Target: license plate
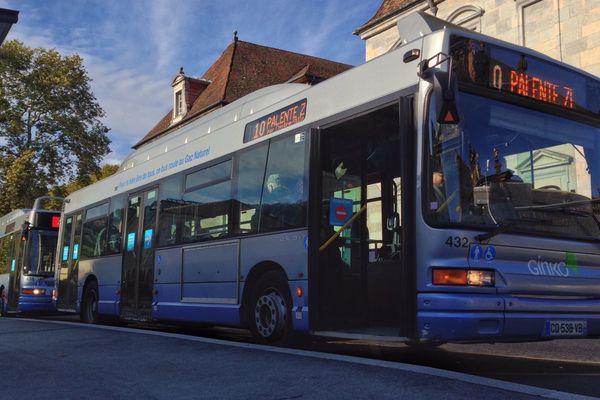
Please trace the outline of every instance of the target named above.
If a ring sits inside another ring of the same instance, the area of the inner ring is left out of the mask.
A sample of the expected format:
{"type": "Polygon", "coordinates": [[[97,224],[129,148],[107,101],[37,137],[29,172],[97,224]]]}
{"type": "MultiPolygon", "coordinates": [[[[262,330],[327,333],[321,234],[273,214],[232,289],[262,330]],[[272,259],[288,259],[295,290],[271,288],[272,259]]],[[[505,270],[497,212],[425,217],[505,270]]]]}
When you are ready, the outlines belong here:
{"type": "Polygon", "coordinates": [[[587,336],[587,321],[545,321],[544,336],[587,336]]]}

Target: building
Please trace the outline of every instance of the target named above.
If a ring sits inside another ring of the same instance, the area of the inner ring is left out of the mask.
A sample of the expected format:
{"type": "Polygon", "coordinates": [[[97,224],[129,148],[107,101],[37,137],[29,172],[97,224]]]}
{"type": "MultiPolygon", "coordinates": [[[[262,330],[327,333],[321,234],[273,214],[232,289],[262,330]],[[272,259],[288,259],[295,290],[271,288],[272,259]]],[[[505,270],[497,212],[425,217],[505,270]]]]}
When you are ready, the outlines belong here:
{"type": "Polygon", "coordinates": [[[13,24],[17,23],[18,19],[18,11],[0,8],[0,44],[2,44],[13,24]]]}
{"type": "Polygon", "coordinates": [[[366,60],[371,59],[391,49],[401,40],[395,27],[398,19],[405,14],[418,10],[425,10],[434,14],[437,7],[437,16],[448,21],[502,40],[532,48],[556,59],[580,68],[600,77],[600,1],[596,0],[418,0],[384,0],[377,12],[363,25],[354,32],[366,41],[366,60]]]}
{"type": "Polygon", "coordinates": [[[225,49],[221,55],[200,78],[187,76],[182,68],[172,81],[173,107],[134,147],[136,149],[157,138],[169,133],[187,123],[209,113],[261,88],[282,83],[296,83],[315,84],[351,68],[352,66],[314,57],[241,41],[235,36],[233,42],[225,49]]]}

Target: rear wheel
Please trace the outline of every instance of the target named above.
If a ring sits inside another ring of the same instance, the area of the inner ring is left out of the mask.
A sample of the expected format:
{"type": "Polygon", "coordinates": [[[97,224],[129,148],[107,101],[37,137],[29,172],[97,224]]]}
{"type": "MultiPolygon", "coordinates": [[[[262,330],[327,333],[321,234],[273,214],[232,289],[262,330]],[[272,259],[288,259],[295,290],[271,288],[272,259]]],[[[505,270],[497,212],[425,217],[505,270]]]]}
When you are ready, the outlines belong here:
{"type": "Polygon", "coordinates": [[[91,324],[94,324],[98,322],[98,286],[96,282],[91,282],[86,288],[84,293],[83,300],[81,307],[80,317],[83,322],[91,324]]]}
{"type": "Polygon", "coordinates": [[[290,336],[291,330],[291,298],[286,280],[282,273],[275,271],[269,271],[260,277],[253,289],[249,305],[249,313],[250,327],[255,337],[261,341],[271,343],[282,341],[290,336]]]}

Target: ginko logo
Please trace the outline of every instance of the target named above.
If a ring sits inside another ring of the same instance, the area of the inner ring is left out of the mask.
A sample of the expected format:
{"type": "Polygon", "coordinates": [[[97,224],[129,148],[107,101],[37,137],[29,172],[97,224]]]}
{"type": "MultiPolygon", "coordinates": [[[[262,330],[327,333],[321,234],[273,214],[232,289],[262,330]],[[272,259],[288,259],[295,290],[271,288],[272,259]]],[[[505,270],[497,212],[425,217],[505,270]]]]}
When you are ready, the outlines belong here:
{"type": "Polygon", "coordinates": [[[527,265],[529,270],[532,275],[541,276],[551,276],[568,277],[571,271],[573,272],[577,272],[577,266],[576,257],[574,253],[567,250],[565,252],[565,261],[554,262],[543,260],[539,255],[537,259],[530,259],[527,265]]]}

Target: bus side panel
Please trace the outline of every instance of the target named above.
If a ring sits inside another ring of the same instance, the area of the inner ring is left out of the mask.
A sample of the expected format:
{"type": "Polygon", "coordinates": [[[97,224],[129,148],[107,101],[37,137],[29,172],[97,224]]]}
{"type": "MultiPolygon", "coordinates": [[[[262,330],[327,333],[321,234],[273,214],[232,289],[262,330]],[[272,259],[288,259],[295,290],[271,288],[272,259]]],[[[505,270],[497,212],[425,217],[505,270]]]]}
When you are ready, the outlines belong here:
{"type": "Polygon", "coordinates": [[[77,310],[79,313],[85,283],[89,276],[94,276],[98,281],[99,297],[98,310],[99,314],[110,315],[119,315],[120,284],[122,260],[120,255],[78,261],[79,262],[79,272],[78,293],[77,310]]]}
{"type": "Polygon", "coordinates": [[[246,288],[245,281],[254,266],[263,262],[270,262],[280,265],[283,269],[287,276],[292,298],[292,313],[293,329],[298,330],[308,330],[308,250],[308,233],[305,229],[300,231],[286,232],[246,238],[241,240],[240,265],[240,273],[244,280],[241,283],[241,299],[246,288]],[[298,297],[295,292],[297,287],[302,287],[303,297],[298,297]]]}
{"type": "MultiPolygon", "coordinates": [[[[231,325],[240,325],[239,304],[218,304],[202,303],[198,301],[182,301],[183,289],[182,277],[184,272],[183,263],[184,248],[180,247],[157,249],[155,253],[155,276],[154,285],[155,291],[152,309],[152,318],[159,320],[170,320],[231,325]]],[[[203,265],[204,260],[194,258],[193,263],[197,273],[203,265]]],[[[190,246],[185,250],[195,248],[195,246],[190,246]]]]}
{"type": "Polygon", "coordinates": [[[183,253],[183,263],[182,276],[183,280],[182,295],[182,300],[210,303],[238,304],[238,280],[239,276],[238,267],[239,241],[211,243],[184,248],[183,253]]]}

